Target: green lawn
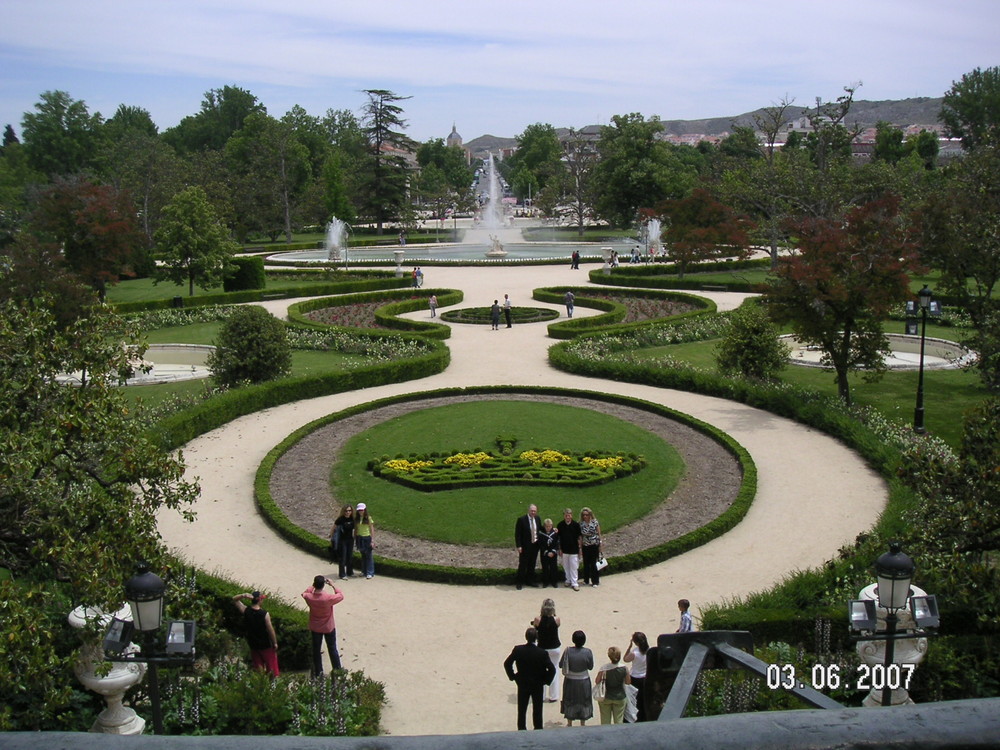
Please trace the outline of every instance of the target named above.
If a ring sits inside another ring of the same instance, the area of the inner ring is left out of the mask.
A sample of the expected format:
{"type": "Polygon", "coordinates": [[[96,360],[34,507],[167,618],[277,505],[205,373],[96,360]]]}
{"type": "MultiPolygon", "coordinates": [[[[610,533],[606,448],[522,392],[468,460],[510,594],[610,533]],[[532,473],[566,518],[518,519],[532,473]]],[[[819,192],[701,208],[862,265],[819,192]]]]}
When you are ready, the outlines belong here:
{"type": "MultiPolygon", "coordinates": [[[[176,297],[188,298],[188,284],[176,285],[167,281],[156,283],[150,278],[127,280],[108,288],[107,300],[113,304],[131,302],[161,300],[176,297]]],[[[266,289],[273,292],[278,292],[303,286],[314,286],[323,280],[322,275],[314,275],[314,278],[308,279],[290,277],[286,278],[280,275],[268,275],[266,282],[266,289]]],[[[194,298],[209,295],[217,295],[223,291],[221,287],[206,291],[195,285],[194,298]]]]}
{"type": "Polygon", "coordinates": [[[684,469],[682,459],[670,445],[643,428],[591,410],[571,406],[519,401],[482,401],[431,408],[399,417],[371,428],[348,441],[331,473],[338,497],[355,502],[368,501],[377,526],[413,536],[449,542],[503,547],[513,545],[513,522],[532,502],[538,506],[540,517],[561,521],[563,508],[572,507],[577,517],[581,506],[591,506],[605,533],[643,516],[672,492],[684,469]],[[516,453],[529,449],[632,451],[646,457],[649,465],[637,474],[595,487],[580,488],[501,486],[424,493],[372,476],[365,468],[367,460],[384,455],[438,452],[452,453],[496,450],[494,439],[498,435],[517,436],[516,453]]]}
{"type": "MultiPolygon", "coordinates": [[[[964,413],[988,396],[976,372],[959,370],[925,370],[924,394],[925,424],[928,432],[939,437],[955,449],[960,445],[964,413]]],[[[850,378],[853,399],[856,403],[876,408],[890,419],[912,424],[918,377],[917,371],[888,372],[876,383],[864,383],[862,373],[853,373],[850,378]]],[[[702,369],[715,370],[714,352],[718,340],[697,342],[638,350],[632,354],[637,358],[654,360],[665,355],[702,369]]],[[[790,365],[781,373],[781,379],[790,384],[823,393],[832,397],[836,396],[836,386],[833,372],[816,368],[790,365]]],[[[927,335],[961,341],[969,332],[963,329],[929,325],[927,335]]],[[[886,332],[902,332],[902,323],[890,322],[886,324],[886,332]]]]}

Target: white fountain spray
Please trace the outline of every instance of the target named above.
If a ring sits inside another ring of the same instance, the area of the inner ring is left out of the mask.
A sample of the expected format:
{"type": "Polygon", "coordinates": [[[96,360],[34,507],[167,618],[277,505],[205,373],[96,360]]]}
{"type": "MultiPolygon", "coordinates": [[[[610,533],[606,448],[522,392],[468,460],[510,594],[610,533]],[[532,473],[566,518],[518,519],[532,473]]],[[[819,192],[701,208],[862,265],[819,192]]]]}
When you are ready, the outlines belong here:
{"type": "Polygon", "coordinates": [[[348,228],[347,224],[334,216],[327,226],[327,231],[324,243],[324,247],[328,260],[334,262],[339,262],[343,260],[343,253],[346,243],[348,228]]]}
{"type": "Polygon", "coordinates": [[[504,227],[504,219],[502,199],[502,193],[499,176],[491,153],[486,166],[487,189],[488,197],[483,209],[483,226],[488,230],[495,230],[504,227]]]}
{"type": "Polygon", "coordinates": [[[652,251],[656,254],[660,254],[661,250],[661,220],[652,218],[647,221],[647,249],[652,251]]]}

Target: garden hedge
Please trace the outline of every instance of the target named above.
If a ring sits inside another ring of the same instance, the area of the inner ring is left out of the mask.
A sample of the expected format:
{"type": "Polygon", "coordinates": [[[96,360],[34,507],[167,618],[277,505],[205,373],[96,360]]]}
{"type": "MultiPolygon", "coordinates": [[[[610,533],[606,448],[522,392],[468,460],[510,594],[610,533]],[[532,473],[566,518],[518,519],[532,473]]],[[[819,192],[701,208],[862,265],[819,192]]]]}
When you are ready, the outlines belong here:
{"type": "MultiPolygon", "coordinates": [[[[661,324],[669,318],[664,318],[630,323],[622,323],[627,313],[625,305],[616,301],[586,296],[596,292],[592,287],[558,286],[534,289],[532,299],[544,302],[563,304],[566,291],[572,291],[575,296],[575,306],[607,311],[601,315],[563,320],[548,325],[548,336],[558,339],[570,339],[590,333],[618,333],[653,324],[661,324]]],[[[666,299],[694,305],[698,309],[677,315],[669,316],[670,321],[678,321],[687,318],[716,312],[718,306],[710,300],[701,297],[675,292],[628,289],[620,294],[648,299],[666,299]]]]}
{"type": "MultiPolygon", "coordinates": [[[[612,269],[608,275],[602,269],[589,272],[589,281],[594,284],[633,287],[698,290],[707,283],[705,278],[706,274],[731,272],[735,270],[765,270],[770,268],[771,263],[769,258],[761,259],[709,262],[689,265],[685,276],[692,278],[678,278],[679,267],[673,263],[628,264],[612,269]]],[[[719,286],[726,286],[726,291],[737,292],[757,292],[759,284],[727,282],[719,286]]]]}
{"type": "Polygon", "coordinates": [[[415,289],[411,287],[377,294],[353,294],[310,299],[291,305],[288,310],[288,319],[298,325],[316,329],[327,329],[332,326],[308,319],[305,314],[320,309],[386,300],[386,304],[374,310],[377,323],[387,328],[415,333],[428,338],[443,340],[450,337],[451,327],[446,325],[396,317],[402,313],[428,308],[428,298],[437,294],[439,306],[459,304],[464,298],[462,291],[450,289],[415,289]]]}
{"type": "MultiPolygon", "coordinates": [[[[270,493],[270,477],[277,460],[304,437],[319,428],[344,418],[392,404],[452,396],[476,394],[533,394],[580,397],[639,408],[676,420],[693,428],[719,443],[740,463],[743,480],[736,497],[728,509],[704,526],[660,545],[638,552],[610,558],[607,574],[639,569],[665,560],[706,543],[733,528],[747,513],[756,493],[757,479],[756,468],[748,452],[727,434],[708,424],[682,413],[657,404],[614,394],[547,387],[501,386],[483,387],[451,388],[404,394],[352,407],[316,420],[290,434],[265,457],[258,470],[255,481],[255,500],[262,516],[283,538],[304,551],[322,557],[328,554],[328,541],[292,523],[274,501],[270,493]]],[[[515,569],[458,568],[400,561],[376,556],[380,574],[408,579],[443,583],[493,585],[510,583],[515,569]]]]}

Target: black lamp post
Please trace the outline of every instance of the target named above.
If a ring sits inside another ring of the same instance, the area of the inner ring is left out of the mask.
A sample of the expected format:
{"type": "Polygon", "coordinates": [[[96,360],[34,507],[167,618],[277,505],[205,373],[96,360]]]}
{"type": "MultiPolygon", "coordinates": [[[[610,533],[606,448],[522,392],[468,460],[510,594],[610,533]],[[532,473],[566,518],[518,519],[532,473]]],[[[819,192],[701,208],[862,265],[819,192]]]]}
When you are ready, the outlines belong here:
{"type": "MultiPolygon", "coordinates": [[[[887,610],[886,621],[886,643],[884,663],[887,675],[889,666],[893,664],[896,629],[898,622],[898,610],[904,608],[909,597],[910,584],[915,568],[913,560],[901,551],[901,545],[897,542],[891,542],[889,551],[878,558],[875,564],[878,583],[877,590],[879,605],[887,610]]],[[[891,706],[892,686],[887,678],[882,694],[882,706],[891,706]]]]}
{"type": "Polygon", "coordinates": [[[921,314],[921,328],[918,384],[914,417],[914,431],[920,435],[926,432],[924,421],[924,362],[926,325],[928,313],[931,307],[932,292],[926,284],[918,293],[919,307],[921,314]]]}
{"type": "Polygon", "coordinates": [[[113,617],[105,636],[104,647],[107,657],[113,661],[129,661],[149,664],[150,698],[153,712],[154,730],[158,735],[163,735],[163,721],[158,679],[158,666],[179,666],[194,663],[195,621],[176,620],[169,622],[165,648],[157,648],[156,636],[163,622],[163,602],[166,585],[160,577],[150,571],[148,562],[139,562],[137,566],[137,574],[124,583],[125,595],[132,614],[132,623],[113,617]],[[142,634],[138,653],[126,653],[135,630],[142,634]]]}

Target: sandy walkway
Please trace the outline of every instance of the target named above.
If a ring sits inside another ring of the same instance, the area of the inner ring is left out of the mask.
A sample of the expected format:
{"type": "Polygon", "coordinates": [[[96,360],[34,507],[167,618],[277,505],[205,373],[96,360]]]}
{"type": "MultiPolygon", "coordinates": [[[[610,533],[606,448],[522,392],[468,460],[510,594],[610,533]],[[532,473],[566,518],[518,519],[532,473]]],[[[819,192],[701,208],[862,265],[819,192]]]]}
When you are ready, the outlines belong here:
{"type": "MultiPolygon", "coordinates": [[[[821,564],[858,533],[871,527],[885,504],[886,490],[882,480],[840,443],[806,427],[739,404],[692,394],[567,375],[548,366],[545,324],[533,324],[492,332],[488,326],[455,326],[449,342],[453,362],[445,372],[429,378],[291,404],[244,417],[191,442],[184,450],[190,477],[199,477],[202,489],[195,524],[183,524],[176,514],[163,514],[159,525],[168,544],[200,567],[273,591],[294,602],[316,573],[331,573],[329,565],[292,547],[274,535],[254,511],[251,486],[260,459],[292,430],[326,413],[393,394],[450,386],[489,384],[552,385],[598,391],[615,390],[689,413],[728,432],[751,452],[760,472],[758,497],[746,519],[736,529],[697,550],[639,572],[607,577],[599,589],[515,591],[514,587],[461,587],[417,583],[382,577],[344,581],[345,601],[337,607],[338,635],[345,667],[358,668],[386,684],[389,701],[383,721],[387,734],[450,734],[514,729],[514,685],[506,680],[501,664],[547,596],[555,598],[564,645],[574,630],[583,628],[599,664],[609,645],[626,646],[632,631],[641,629],[652,639],[677,627],[676,599],[686,596],[697,606],[769,587],[792,571],[821,564]]],[[[533,287],[586,283],[586,270],[572,271],[566,266],[474,269],[427,267],[424,286],[460,288],[466,293],[463,306],[486,305],[508,292],[515,305],[529,304],[533,287]]],[[[708,293],[724,309],[738,305],[744,295],[708,293]]],[[[563,725],[556,703],[546,706],[546,726],[563,725]]],[[[288,301],[266,303],[279,316],[288,301]]],[[[561,504],[540,511],[556,516],[561,504]]],[[[487,521],[513,525],[513,517],[487,521]]],[[[429,311],[411,315],[429,318],[429,311]]]]}

